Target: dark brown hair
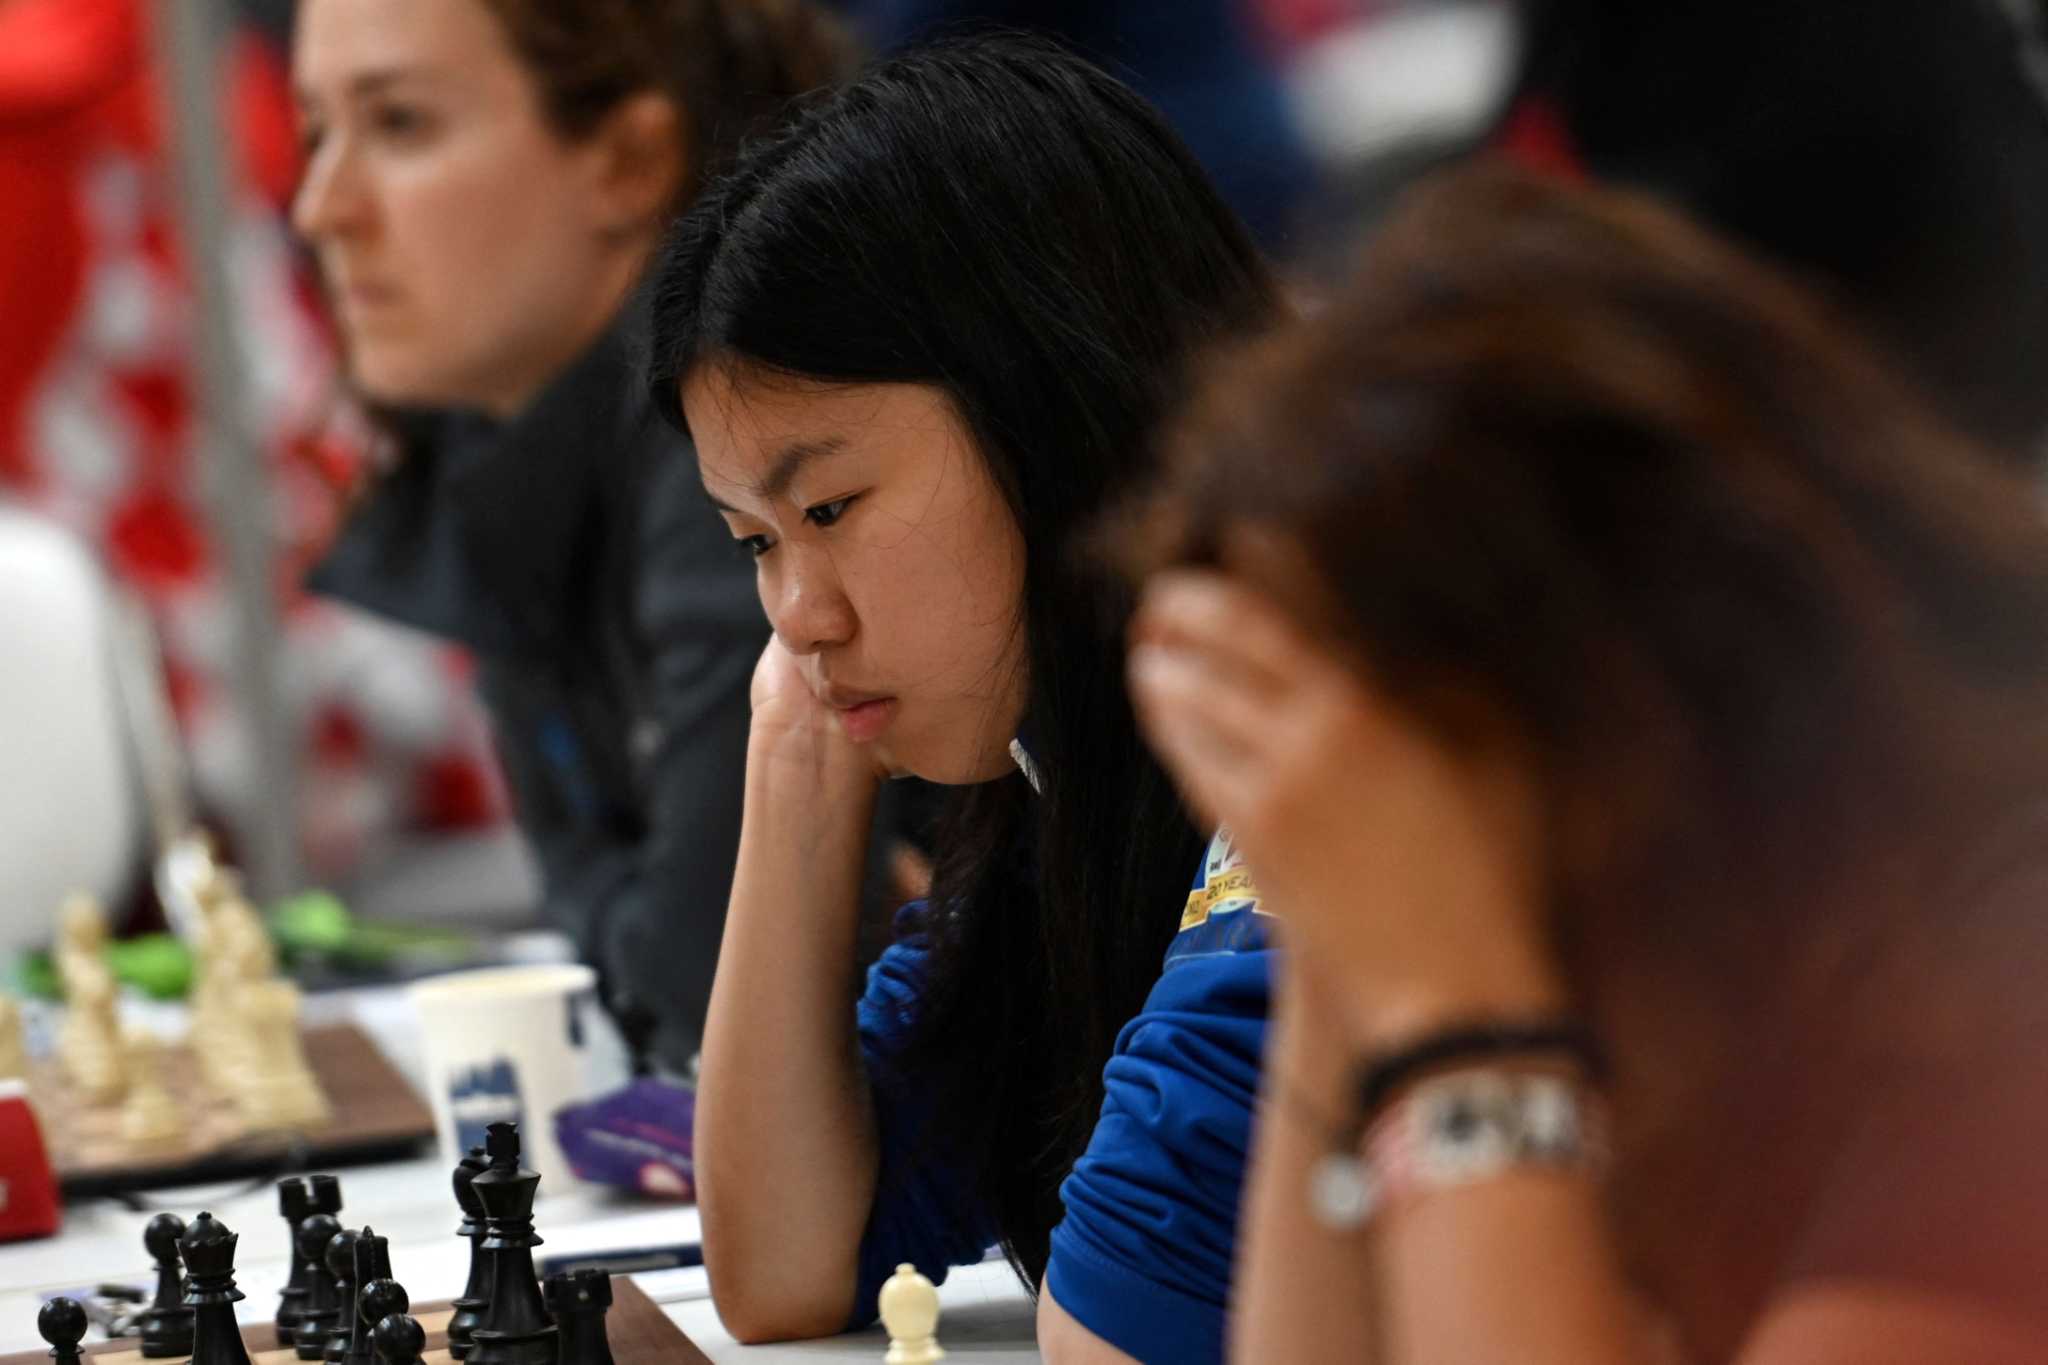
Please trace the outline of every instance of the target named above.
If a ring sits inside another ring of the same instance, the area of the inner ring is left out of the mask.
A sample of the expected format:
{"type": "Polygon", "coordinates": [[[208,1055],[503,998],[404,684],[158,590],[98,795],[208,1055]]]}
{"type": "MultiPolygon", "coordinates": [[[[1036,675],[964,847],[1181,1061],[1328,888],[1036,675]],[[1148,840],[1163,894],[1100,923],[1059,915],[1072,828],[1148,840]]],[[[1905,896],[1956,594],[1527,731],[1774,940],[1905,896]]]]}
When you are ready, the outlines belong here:
{"type": "Polygon", "coordinates": [[[1310,323],[1223,359],[1168,443],[1168,481],[1142,515],[1140,563],[1222,561],[1352,648],[1376,692],[1459,746],[1509,734],[1528,749],[1553,823],[1548,874],[1562,933],[1617,916],[1665,929],[1691,921],[1747,962],[1813,927],[1812,913],[1911,903],[2001,811],[2048,791],[2048,535],[2035,488],[1935,422],[1908,389],[1788,283],[1649,200],[1477,168],[1439,178],[1410,195],[1334,305],[1310,323]],[[1244,526],[1274,531],[1305,552],[1313,589],[1235,550],[1244,526]]]}
{"type": "Polygon", "coordinates": [[[744,138],[765,129],[794,98],[835,84],[853,74],[858,51],[842,25],[813,0],[483,0],[508,32],[513,49],[539,87],[546,116],[559,134],[572,139],[587,136],[621,100],[643,91],[662,91],[682,115],[682,172],[674,206],[679,210],[731,159],[744,138]]]}

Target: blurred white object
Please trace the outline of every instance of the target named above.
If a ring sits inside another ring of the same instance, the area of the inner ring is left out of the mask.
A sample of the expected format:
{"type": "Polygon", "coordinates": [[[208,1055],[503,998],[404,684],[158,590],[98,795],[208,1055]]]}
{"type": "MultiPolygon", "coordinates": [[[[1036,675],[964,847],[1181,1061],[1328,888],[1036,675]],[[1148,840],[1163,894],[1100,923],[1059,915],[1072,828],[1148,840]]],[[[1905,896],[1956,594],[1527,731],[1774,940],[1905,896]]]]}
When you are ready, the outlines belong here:
{"type": "Polygon", "coordinates": [[[154,676],[134,677],[133,627],[84,542],[46,520],[0,506],[0,952],[10,953],[48,940],[60,901],[81,890],[112,904],[130,889],[152,845],[135,751],[130,689],[151,686],[154,676]]]}
{"type": "Polygon", "coordinates": [[[558,1188],[575,1178],[555,1141],[553,1117],[562,1106],[587,1100],[623,1085],[631,1074],[625,1047],[597,998],[595,970],[577,963],[497,968],[456,973],[416,983],[410,990],[424,1047],[427,1087],[444,1164],[453,1167],[469,1146],[481,1144],[488,1123],[512,1120],[520,1125],[524,1163],[558,1188]]]}
{"type": "Polygon", "coordinates": [[[1517,30],[1509,6],[1482,0],[1451,0],[1375,15],[1315,44],[1295,65],[1289,79],[1290,102],[1299,128],[1321,160],[1338,165],[1365,160],[1407,142],[1442,142],[1472,135],[1494,114],[1512,79],[1517,53],[1517,30]]]}

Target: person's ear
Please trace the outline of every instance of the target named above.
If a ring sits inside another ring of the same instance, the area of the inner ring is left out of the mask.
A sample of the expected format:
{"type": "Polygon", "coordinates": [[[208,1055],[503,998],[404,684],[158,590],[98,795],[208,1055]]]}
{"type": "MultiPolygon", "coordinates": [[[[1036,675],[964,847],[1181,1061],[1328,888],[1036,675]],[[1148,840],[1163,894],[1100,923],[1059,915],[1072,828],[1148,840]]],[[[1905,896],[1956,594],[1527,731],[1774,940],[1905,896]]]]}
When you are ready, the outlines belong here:
{"type": "Polygon", "coordinates": [[[609,234],[629,236],[658,228],[669,211],[684,173],[683,118],[673,99],[657,91],[644,91],[627,97],[609,113],[592,136],[592,149],[596,159],[596,201],[600,227],[609,234]]]}

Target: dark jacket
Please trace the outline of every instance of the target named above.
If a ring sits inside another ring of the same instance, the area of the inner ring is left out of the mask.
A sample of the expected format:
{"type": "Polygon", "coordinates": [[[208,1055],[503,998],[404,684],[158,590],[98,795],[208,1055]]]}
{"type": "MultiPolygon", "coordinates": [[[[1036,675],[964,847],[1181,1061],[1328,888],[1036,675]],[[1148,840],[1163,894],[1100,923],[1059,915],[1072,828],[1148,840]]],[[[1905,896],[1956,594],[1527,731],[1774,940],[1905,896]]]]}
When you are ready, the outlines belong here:
{"type": "Polygon", "coordinates": [[[469,647],[520,822],[544,873],[547,920],[572,936],[629,1025],[653,1026],[652,1050],[670,1066],[684,1067],[698,1049],[738,843],[752,671],[768,633],[749,561],[702,498],[691,448],[651,411],[637,378],[638,312],[633,309],[515,420],[505,425],[458,413],[423,416],[403,460],[369,490],[309,582],[315,589],[469,647]]]}

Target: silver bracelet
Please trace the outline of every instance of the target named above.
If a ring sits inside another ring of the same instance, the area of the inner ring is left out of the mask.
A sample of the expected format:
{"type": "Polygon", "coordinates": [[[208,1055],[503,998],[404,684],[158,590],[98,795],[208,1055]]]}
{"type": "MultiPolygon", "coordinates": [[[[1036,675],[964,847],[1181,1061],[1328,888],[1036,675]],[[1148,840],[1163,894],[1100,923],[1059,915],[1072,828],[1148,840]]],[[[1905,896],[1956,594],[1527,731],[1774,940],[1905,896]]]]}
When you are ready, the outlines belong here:
{"type": "Polygon", "coordinates": [[[1359,1228],[1389,1204],[1432,1191],[1469,1184],[1521,1169],[1537,1168],[1598,1174],[1609,1157],[1603,1108],[1578,1083],[1559,1076],[1488,1069],[1455,1072],[1421,1082],[1395,1101],[1369,1130],[1359,1149],[1331,1152],[1318,1161],[1311,1176],[1311,1206],[1318,1220],[1335,1231],[1359,1228]]]}

